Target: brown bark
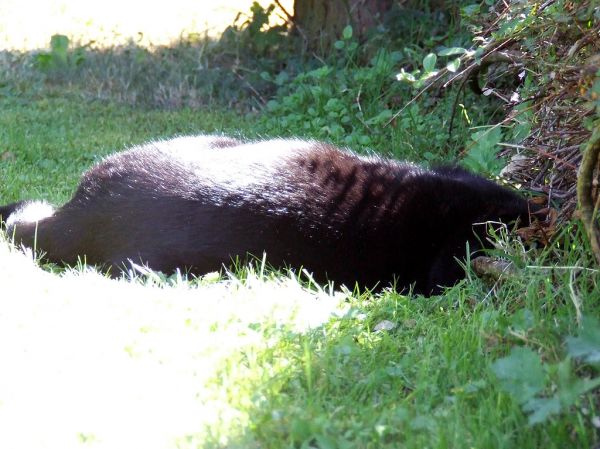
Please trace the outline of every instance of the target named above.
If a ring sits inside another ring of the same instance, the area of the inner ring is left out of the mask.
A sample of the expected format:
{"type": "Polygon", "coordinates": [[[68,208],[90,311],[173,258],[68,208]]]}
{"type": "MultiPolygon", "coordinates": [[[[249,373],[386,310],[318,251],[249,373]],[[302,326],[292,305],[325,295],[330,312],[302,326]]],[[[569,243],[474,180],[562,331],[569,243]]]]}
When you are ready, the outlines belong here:
{"type": "Polygon", "coordinates": [[[594,182],[594,172],[597,167],[600,160],[600,127],[598,127],[593,134],[585,149],[579,172],[577,187],[577,191],[580,215],[590,241],[592,251],[598,263],[600,264],[600,230],[598,226],[598,210],[600,195],[598,192],[594,192],[597,188],[594,182]],[[594,201],[594,193],[596,193],[596,198],[594,201]]]}
{"type": "Polygon", "coordinates": [[[306,38],[308,45],[312,48],[322,47],[327,48],[334,42],[340,38],[343,29],[348,25],[353,26],[354,36],[361,38],[371,28],[378,24],[384,14],[391,8],[393,0],[294,0],[294,23],[298,32],[306,38]]]}

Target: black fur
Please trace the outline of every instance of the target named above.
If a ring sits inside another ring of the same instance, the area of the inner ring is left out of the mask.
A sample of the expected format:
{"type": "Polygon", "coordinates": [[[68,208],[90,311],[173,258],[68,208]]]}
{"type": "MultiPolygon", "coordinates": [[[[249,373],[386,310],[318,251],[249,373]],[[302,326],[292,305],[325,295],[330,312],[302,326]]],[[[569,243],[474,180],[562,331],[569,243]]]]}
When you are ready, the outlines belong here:
{"type": "MultiPolygon", "coordinates": [[[[268,263],[276,267],[306,268],[320,281],[331,280],[351,286],[356,282],[365,287],[384,286],[395,281],[399,289],[414,285],[415,291],[427,294],[439,292],[439,287],[452,285],[465,275],[455,258],[465,258],[467,240],[471,249],[477,249],[485,238],[484,226],[476,227],[472,224],[493,220],[508,223],[528,220],[528,203],[513,192],[459,168],[422,169],[414,165],[380,158],[362,157],[323,143],[298,140],[277,140],[247,143],[218,136],[195,136],[151,143],[109,157],[85,173],[73,198],[50,216],[35,223],[18,219],[9,220],[9,232],[13,231],[17,241],[32,247],[37,234],[36,247],[44,252],[49,261],[72,264],[83,255],[88,263],[121,268],[130,260],[166,272],[179,268],[202,274],[230,264],[232,258],[266,254],[268,263]]],[[[13,212],[16,206],[1,208],[0,213],[13,212]]]]}
{"type": "Polygon", "coordinates": [[[26,201],[18,201],[4,206],[0,206],[0,229],[4,228],[5,223],[10,215],[12,214],[27,203],[26,201]]]}

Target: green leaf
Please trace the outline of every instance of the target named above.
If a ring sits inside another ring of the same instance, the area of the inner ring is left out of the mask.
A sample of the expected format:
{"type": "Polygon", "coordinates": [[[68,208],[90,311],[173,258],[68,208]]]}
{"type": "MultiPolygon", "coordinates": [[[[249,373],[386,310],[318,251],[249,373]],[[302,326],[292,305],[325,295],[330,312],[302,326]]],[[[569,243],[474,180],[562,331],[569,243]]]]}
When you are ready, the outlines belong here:
{"type": "Polygon", "coordinates": [[[307,440],[311,435],[311,428],[309,420],[298,418],[292,420],[290,428],[290,433],[293,441],[300,442],[307,440]]]}
{"type": "Polygon", "coordinates": [[[461,59],[457,58],[453,60],[449,62],[448,62],[446,66],[449,71],[453,73],[457,71],[460,66],[461,61],[459,60],[461,59]]]}
{"type": "Polygon", "coordinates": [[[335,98],[330,98],[327,102],[324,107],[324,110],[329,112],[330,111],[337,112],[343,110],[345,107],[344,103],[339,99],[335,98]]]}
{"type": "Polygon", "coordinates": [[[73,63],[77,66],[81,65],[85,60],[86,58],[85,50],[82,48],[77,48],[73,53],[73,63]]]}
{"type": "Polygon", "coordinates": [[[544,389],[546,376],[541,361],[540,356],[529,348],[521,347],[514,347],[508,356],[498,360],[492,364],[492,370],[500,382],[500,387],[518,402],[523,404],[533,399],[535,395],[544,389]]]}
{"type": "Polygon", "coordinates": [[[427,151],[422,154],[425,160],[430,161],[435,160],[436,158],[435,154],[429,151],[427,151]]]}
{"type": "Polygon", "coordinates": [[[391,61],[395,63],[400,61],[402,60],[404,56],[402,52],[400,51],[394,51],[390,53],[390,57],[391,61]]]}
{"type": "Polygon", "coordinates": [[[582,359],[586,362],[594,364],[600,363],[600,323],[595,317],[587,316],[583,320],[581,330],[578,337],[567,337],[566,342],[568,354],[572,357],[582,359]]]}
{"type": "Polygon", "coordinates": [[[392,111],[388,109],[385,109],[382,111],[374,117],[373,117],[365,122],[369,125],[376,125],[385,123],[391,119],[393,115],[392,111]]]}
{"type": "Polygon", "coordinates": [[[521,332],[525,332],[531,329],[534,325],[535,319],[533,313],[528,309],[520,309],[513,315],[510,321],[512,329],[521,332]]]}
{"type": "Polygon", "coordinates": [[[401,69],[401,72],[396,75],[396,79],[399,81],[402,81],[410,83],[414,83],[416,80],[415,76],[412,74],[404,71],[404,69],[401,69]]]}
{"type": "Polygon", "coordinates": [[[584,379],[578,378],[574,375],[571,365],[571,360],[568,358],[558,363],[558,395],[561,405],[565,407],[568,407],[575,403],[581,395],[597,387],[600,383],[600,377],[592,379],[582,378],[584,379]]]}
{"type": "Polygon", "coordinates": [[[364,145],[368,145],[372,142],[370,137],[365,135],[360,135],[358,139],[359,144],[364,145]]]}
{"type": "Polygon", "coordinates": [[[480,11],[480,4],[473,4],[465,6],[461,10],[461,12],[464,17],[471,17],[479,13],[480,11]]]}
{"type": "Polygon", "coordinates": [[[337,449],[337,445],[335,441],[331,438],[325,435],[319,434],[314,437],[318,444],[318,447],[324,449],[337,449]]]}
{"type": "Polygon", "coordinates": [[[561,410],[561,406],[559,398],[555,396],[551,398],[532,398],[523,405],[523,411],[530,414],[527,422],[532,425],[544,422],[552,415],[559,414],[561,410]]]}
{"type": "Polygon", "coordinates": [[[69,44],[69,40],[67,36],[58,34],[56,34],[51,36],[50,45],[52,51],[59,52],[66,52],[68,48],[69,44]]]}
{"type": "Polygon", "coordinates": [[[423,60],[423,64],[424,70],[427,74],[427,72],[432,72],[435,68],[435,67],[437,60],[437,56],[433,53],[429,53],[423,60]]]}
{"type": "Polygon", "coordinates": [[[50,54],[46,53],[42,53],[35,55],[34,59],[36,66],[43,70],[46,70],[50,68],[52,64],[52,57],[50,54]]]}
{"type": "Polygon", "coordinates": [[[343,49],[345,46],[345,42],[341,40],[337,40],[334,44],[334,47],[339,50],[343,49]]]}
{"type": "Polygon", "coordinates": [[[267,107],[269,111],[274,112],[279,110],[280,108],[280,104],[275,100],[271,100],[267,102],[267,107]]]}
{"type": "Polygon", "coordinates": [[[531,122],[527,121],[522,121],[517,123],[513,126],[512,133],[512,137],[515,142],[521,142],[529,136],[531,132],[531,126],[532,128],[531,122]]]}
{"type": "Polygon", "coordinates": [[[285,84],[289,81],[290,77],[288,73],[285,71],[281,71],[275,78],[275,83],[279,86],[281,86],[285,84]]]}
{"type": "Polygon", "coordinates": [[[523,405],[523,411],[527,413],[531,413],[529,417],[529,424],[532,425],[544,422],[552,415],[556,415],[574,405],[581,395],[590,391],[600,385],[600,378],[590,379],[580,379],[574,376],[571,365],[571,360],[568,358],[563,360],[557,365],[551,368],[555,368],[558,376],[557,389],[557,393],[549,398],[532,398],[523,405]]]}
{"type": "Polygon", "coordinates": [[[496,146],[502,139],[502,132],[501,127],[497,126],[492,128],[474,133],[471,137],[475,143],[469,150],[463,162],[467,168],[477,172],[491,174],[497,174],[505,163],[496,157],[496,146]]]}
{"type": "Polygon", "coordinates": [[[423,415],[417,415],[410,423],[410,428],[414,430],[424,430],[435,431],[436,427],[436,423],[435,419],[431,416],[423,415]]]}
{"type": "Polygon", "coordinates": [[[345,27],[342,34],[343,38],[343,39],[347,40],[351,39],[353,34],[353,30],[351,26],[349,25],[345,27]]]}
{"type": "Polygon", "coordinates": [[[439,51],[438,54],[440,56],[449,56],[468,53],[466,49],[461,47],[451,47],[449,48],[445,48],[439,51]]]}

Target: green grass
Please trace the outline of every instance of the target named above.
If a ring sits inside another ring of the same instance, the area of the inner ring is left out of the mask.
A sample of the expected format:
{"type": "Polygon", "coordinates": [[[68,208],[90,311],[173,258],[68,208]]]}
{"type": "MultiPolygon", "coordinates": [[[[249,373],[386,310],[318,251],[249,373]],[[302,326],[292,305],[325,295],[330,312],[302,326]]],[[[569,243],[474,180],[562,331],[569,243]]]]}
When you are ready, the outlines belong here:
{"type": "MultiPolygon", "coordinates": [[[[478,448],[594,448],[600,443],[599,347],[600,343],[600,279],[584,235],[576,224],[569,224],[552,246],[544,250],[523,248],[517,240],[501,237],[494,254],[514,262],[516,273],[491,286],[467,270],[467,279],[438,297],[425,298],[387,290],[376,294],[319,287],[292,273],[273,273],[257,267],[240,267],[223,276],[213,273],[199,279],[154,273],[110,279],[85,266],[62,269],[41,265],[30,253],[16,249],[0,235],[0,448],[104,447],[185,448],[478,448]]],[[[45,199],[58,205],[70,198],[81,173],[105,155],[148,140],[182,134],[221,132],[249,137],[302,136],[325,139],[357,149],[425,162],[456,160],[470,148],[476,129],[504,119],[505,109],[494,99],[462,93],[451,140],[446,133],[456,92],[426,93],[389,124],[390,118],[416,94],[409,85],[398,84],[394,76],[401,68],[420,68],[429,52],[470,43],[473,35],[458,26],[458,1],[450,24],[441,20],[427,1],[417,11],[405,10],[389,24],[395,39],[384,33],[359,46],[348,33],[327,58],[303,61],[299,49],[262,28],[254,36],[245,28],[234,29],[222,40],[185,39],[169,47],[149,49],[136,46],[76,49],[76,38],[63,55],[58,47],[45,53],[0,52],[0,204],[22,199],[45,199]]],[[[489,138],[478,148],[495,163],[496,140],[489,138]]],[[[501,141],[513,134],[506,128],[501,141]]]]}
{"type": "MultiPolygon", "coordinates": [[[[599,272],[573,268],[592,265],[587,246],[575,227],[542,256],[525,254],[509,241],[499,253],[507,255],[520,268],[517,275],[492,288],[471,275],[440,298],[405,297],[389,290],[380,294],[323,291],[302,286],[292,277],[243,271],[220,281],[211,277],[190,283],[175,276],[164,280],[155,276],[112,281],[84,267],[53,276],[40,270],[30,258],[0,241],[0,362],[4,368],[0,374],[0,427],[12,429],[0,437],[2,447],[124,446],[164,447],[293,448],[590,448],[599,442],[594,423],[600,411],[597,393],[578,394],[542,423],[531,425],[518,397],[505,387],[492,369],[495,361],[508,355],[513,347],[528,347],[543,361],[543,382],[535,397],[541,400],[575,387],[576,380],[599,376],[593,365],[568,356],[567,337],[579,335],[577,309],[585,316],[600,316],[599,272]],[[377,324],[390,321],[394,329],[375,331],[377,324]],[[571,377],[565,381],[557,367],[562,363],[571,377]]],[[[252,136],[267,134],[256,119],[221,111],[150,111],[69,96],[0,99],[0,198],[3,203],[23,198],[44,198],[59,204],[70,196],[82,171],[103,155],[149,139],[185,133],[225,131],[252,136]]],[[[516,383],[528,383],[526,371],[516,383]]]]}
{"type": "MultiPolygon", "coordinates": [[[[351,307],[345,316],[331,319],[326,325],[305,335],[285,333],[275,347],[262,345],[249,354],[245,352],[235,354],[222,370],[229,378],[232,372],[243,373],[227,392],[227,399],[247,411],[250,422],[246,437],[232,447],[247,447],[250,442],[259,440],[259,447],[361,447],[453,448],[460,447],[487,448],[591,447],[598,439],[590,418],[599,412],[597,395],[582,396],[559,416],[554,416],[542,424],[530,425],[516,398],[510,398],[502,389],[491,367],[494,361],[506,355],[512,347],[525,346],[542,355],[549,372],[552,364],[561,361],[580,375],[591,375],[583,366],[565,360],[564,340],[566,335],[577,333],[575,299],[587,315],[598,316],[598,273],[572,277],[573,270],[533,267],[492,291],[477,282],[467,282],[450,290],[442,297],[428,299],[407,297],[390,292],[375,297],[368,295],[348,299],[351,307]],[[375,326],[385,320],[394,324],[392,331],[374,331],[375,326]],[[243,384],[246,395],[239,393],[239,386],[243,384]]],[[[556,377],[548,375],[544,397],[550,396],[557,387],[556,377]]]]}
{"type": "Polygon", "coordinates": [[[11,97],[4,99],[0,98],[0,150],[3,160],[0,166],[0,198],[5,202],[25,198],[44,199],[57,203],[64,202],[74,190],[81,173],[104,155],[153,139],[169,137],[180,134],[227,132],[239,132],[247,128],[244,118],[223,112],[216,113],[185,111],[177,112],[137,110],[126,106],[98,101],[84,101],[76,96],[66,97],[44,97],[26,101],[11,97]]]}

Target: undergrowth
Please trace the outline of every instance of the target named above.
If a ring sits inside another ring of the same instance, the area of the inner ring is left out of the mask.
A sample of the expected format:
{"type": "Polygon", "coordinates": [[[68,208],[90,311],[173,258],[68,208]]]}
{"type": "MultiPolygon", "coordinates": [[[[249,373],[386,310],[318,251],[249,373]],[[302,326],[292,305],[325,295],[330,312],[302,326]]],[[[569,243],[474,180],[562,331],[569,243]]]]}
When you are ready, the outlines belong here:
{"type": "Polygon", "coordinates": [[[485,125],[498,105],[487,98],[467,98],[462,104],[462,113],[451,136],[439,131],[448,128],[453,106],[451,96],[428,93],[413,103],[401,117],[391,117],[414,97],[413,88],[397,81],[396,76],[401,70],[417,67],[428,52],[444,43],[464,46],[470,36],[461,29],[457,12],[461,2],[454,2],[447,13],[426,2],[416,7],[394,8],[381,26],[373,31],[366,42],[360,42],[354,37],[352,28],[348,26],[335,44],[333,53],[317,55],[307,50],[300,36],[292,36],[286,26],[266,27],[274,8],[254,5],[249,13],[240,15],[218,40],[193,32],[169,47],[143,48],[132,42],[128,47],[96,48],[93,42],[81,42],[63,35],[52,36],[48,50],[28,53],[1,52],[0,96],[7,98],[70,94],[74,97],[89,100],[115,101],[144,108],[177,109],[234,109],[241,113],[260,116],[255,128],[260,134],[297,135],[325,139],[360,150],[379,151],[402,158],[430,161],[454,160],[468,138],[470,127],[485,125]]]}

